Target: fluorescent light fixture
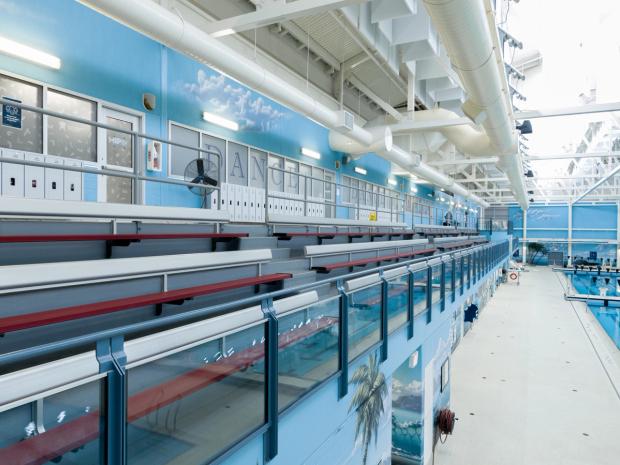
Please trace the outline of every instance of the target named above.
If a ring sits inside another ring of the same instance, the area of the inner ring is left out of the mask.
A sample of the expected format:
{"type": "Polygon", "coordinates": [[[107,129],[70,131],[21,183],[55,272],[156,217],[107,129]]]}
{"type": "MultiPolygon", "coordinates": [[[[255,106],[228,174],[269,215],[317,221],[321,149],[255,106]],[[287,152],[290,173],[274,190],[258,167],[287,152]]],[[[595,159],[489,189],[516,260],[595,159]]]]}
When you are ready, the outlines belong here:
{"type": "Polygon", "coordinates": [[[60,58],[28,46],[0,36],[0,53],[2,53],[55,69],[60,69],[61,65],[61,61],[60,58]]]}
{"type": "Polygon", "coordinates": [[[359,167],[355,167],[354,170],[357,173],[363,175],[367,175],[367,170],[363,168],[359,167]]]}
{"type": "Polygon", "coordinates": [[[397,186],[398,184],[398,182],[393,178],[389,178],[388,181],[389,184],[393,186],[397,186]]]}
{"type": "Polygon", "coordinates": [[[418,191],[417,187],[415,186],[411,186],[410,188],[411,192],[417,193],[418,191]]]}
{"type": "Polygon", "coordinates": [[[314,159],[319,160],[321,159],[321,154],[318,152],[305,147],[301,147],[301,153],[306,156],[314,159]]]}
{"type": "Polygon", "coordinates": [[[207,112],[203,112],[203,119],[206,121],[228,129],[235,131],[239,131],[239,125],[236,121],[229,120],[218,115],[207,112]]]}
{"type": "Polygon", "coordinates": [[[219,31],[213,32],[211,35],[211,37],[216,38],[222,37],[234,34],[237,32],[235,30],[231,28],[227,28],[219,31]]]}

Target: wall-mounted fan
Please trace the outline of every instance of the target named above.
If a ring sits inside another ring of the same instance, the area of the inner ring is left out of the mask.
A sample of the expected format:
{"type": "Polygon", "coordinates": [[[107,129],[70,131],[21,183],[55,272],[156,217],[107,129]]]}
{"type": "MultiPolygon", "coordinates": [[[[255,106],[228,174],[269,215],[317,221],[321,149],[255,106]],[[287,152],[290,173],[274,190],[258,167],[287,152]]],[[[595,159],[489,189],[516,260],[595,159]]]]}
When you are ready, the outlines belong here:
{"type": "Polygon", "coordinates": [[[206,187],[194,186],[188,186],[189,191],[203,198],[202,204],[203,208],[206,206],[207,196],[212,193],[219,184],[219,170],[214,170],[208,174],[205,165],[205,160],[198,158],[189,162],[185,169],[184,175],[185,181],[194,184],[198,184],[206,187]]]}

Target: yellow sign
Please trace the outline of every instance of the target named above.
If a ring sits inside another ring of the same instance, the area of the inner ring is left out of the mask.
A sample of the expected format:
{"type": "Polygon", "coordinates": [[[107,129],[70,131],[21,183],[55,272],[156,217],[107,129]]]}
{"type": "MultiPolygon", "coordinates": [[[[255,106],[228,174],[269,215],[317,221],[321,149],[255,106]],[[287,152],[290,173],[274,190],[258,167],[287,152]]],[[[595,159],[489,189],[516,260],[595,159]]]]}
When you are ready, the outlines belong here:
{"type": "Polygon", "coordinates": [[[369,213],[369,220],[372,221],[377,221],[377,213],[373,211],[369,213]]]}

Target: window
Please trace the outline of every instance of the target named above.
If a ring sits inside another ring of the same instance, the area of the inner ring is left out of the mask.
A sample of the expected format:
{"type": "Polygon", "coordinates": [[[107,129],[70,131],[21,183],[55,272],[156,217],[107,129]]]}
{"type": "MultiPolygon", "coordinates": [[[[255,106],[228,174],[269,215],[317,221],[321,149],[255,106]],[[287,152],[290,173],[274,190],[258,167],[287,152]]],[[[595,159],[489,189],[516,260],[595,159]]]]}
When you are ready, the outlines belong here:
{"type": "Polygon", "coordinates": [[[441,263],[432,267],[432,298],[431,300],[433,304],[440,302],[442,298],[441,280],[442,272],[442,268],[441,263]]]}
{"type": "MultiPolygon", "coordinates": [[[[72,122],[64,119],[48,117],[48,154],[93,162],[97,162],[97,128],[86,124],[72,122]]],[[[50,89],[47,94],[47,108],[54,111],[79,118],[93,121],[97,121],[97,106],[96,102],[73,96],[50,89]]]]}
{"type": "Polygon", "coordinates": [[[269,161],[269,167],[274,167],[279,169],[270,169],[269,182],[269,190],[271,191],[284,192],[284,173],[279,170],[284,170],[284,162],[283,158],[275,155],[270,154],[268,159],[269,161]]]}
{"type": "Polygon", "coordinates": [[[248,147],[232,142],[228,142],[228,155],[227,159],[228,173],[228,183],[233,184],[247,186],[248,182],[248,147]]]}
{"type": "Polygon", "coordinates": [[[267,173],[267,152],[254,149],[250,149],[250,165],[249,169],[250,173],[250,186],[257,188],[265,188],[265,185],[267,173]]]}
{"type": "MultiPolygon", "coordinates": [[[[184,177],[186,166],[193,160],[199,157],[199,151],[180,147],[172,146],[171,148],[170,175],[184,177]]],[[[174,125],[171,125],[171,140],[191,147],[199,147],[200,143],[200,132],[174,125]]]]}
{"type": "Polygon", "coordinates": [[[208,153],[202,152],[201,157],[207,159],[207,172],[209,176],[219,179],[221,183],[224,182],[226,178],[226,159],[227,151],[226,140],[206,134],[202,134],[202,148],[214,153],[208,153]],[[216,176],[218,167],[219,165],[219,177],[216,176]]]}
{"type": "Polygon", "coordinates": [[[300,183],[298,174],[289,174],[292,173],[299,173],[299,164],[290,160],[286,159],[284,160],[285,178],[285,192],[292,194],[296,196],[299,192],[299,185],[300,183]]]}
{"type": "MultiPolygon", "coordinates": [[[[39,153],[43,153],[43,132],[42,115],[27,111],[22,111],[21,127],[15,127],[0,125],[0,147],[39,153]]],[[[5,76],[0,75],[0,97],[16,100],[24,104],[41,107],[43,91],[42,86],[36,85],[30,83],[5,76]]]]}
{"type": "Polygon", "coordinates": [[[428,310],[428,301],[427,291],[428,281],[427,270],[423,269],[415,272],[414,275],[414,315],[416,316],[423,313],[428,310]]]}

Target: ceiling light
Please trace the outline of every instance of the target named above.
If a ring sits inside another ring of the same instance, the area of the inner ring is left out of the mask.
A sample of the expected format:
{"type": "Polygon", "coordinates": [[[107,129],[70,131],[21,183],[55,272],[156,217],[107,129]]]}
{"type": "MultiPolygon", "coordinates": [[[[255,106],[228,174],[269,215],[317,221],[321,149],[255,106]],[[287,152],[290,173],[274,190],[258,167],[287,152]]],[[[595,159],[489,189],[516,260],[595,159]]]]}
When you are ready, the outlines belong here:
{"type": "Polygon", "coordinates": [[[219,31],[213,32],[211,35],[211,37],[216,38],[222,37],[230,35],[235,34],[236,31],[235,30],[231,28],[227,28],[219,31]]]}
{"type": "Polygon", "coordinates": [[[397,186],[398,184],[398,182],[393,178],[389,178],[388,181],[389,184],[393,186],[397,186]]]}
{"type": "Polygon", "coordinates": [[[321,159],[321,154],[318,152],[305,147],[301,147],[301,153],[306,156],[314,159],[319,160],[321,159]]]}
{"type": "Polygon", "coordinates": [[[203,119],[206,121],[228,129],[235,131],[239,131],[239,125],[237,122],[227,119],[215,114],[207,112],[203,112],[203,119]]]}
{"type": "Polygon", "coordinates": [[[4,37],[0,37],[0,52],[9,55],[26,60],[55,69],[60,69],[61,65],[61,61],[60,58],[6,38],[4,37]]]}
{"type": "Polygon", "coordinates": [[[411,186],[410,188],[411,192],[417,193],[418,191],[417,187],[415,186],[411,186]]]}
{"type": "Polygon", "coordinates": [[[363,175],[367,175],[367,170],[363,168],[359,167],[355,167],[354,170],[357,173],[363,175]]]}

